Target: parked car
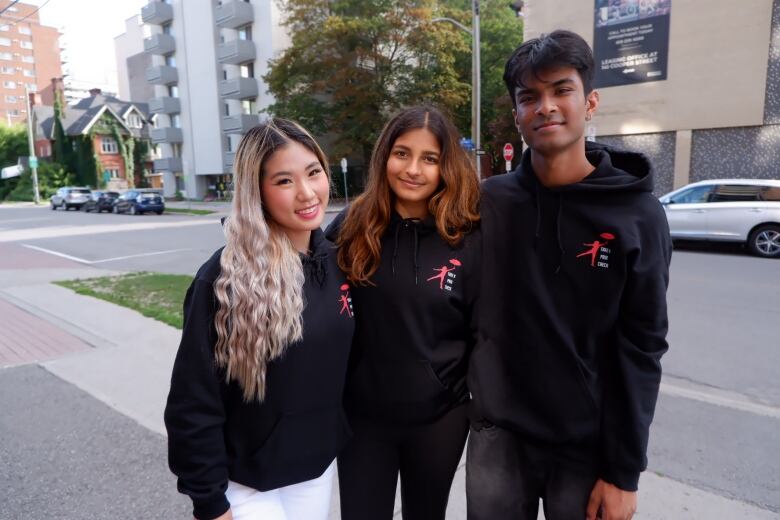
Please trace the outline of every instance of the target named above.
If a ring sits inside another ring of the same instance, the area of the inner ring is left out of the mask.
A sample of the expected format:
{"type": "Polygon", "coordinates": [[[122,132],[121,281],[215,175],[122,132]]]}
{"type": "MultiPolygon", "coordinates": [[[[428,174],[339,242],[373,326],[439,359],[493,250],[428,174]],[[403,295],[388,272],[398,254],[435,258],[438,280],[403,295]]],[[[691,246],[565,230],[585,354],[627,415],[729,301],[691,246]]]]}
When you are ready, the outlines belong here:
{"type": "Polygon", "coordinates": [[[727,179],[723,180],[710,180],[693,183],[662,196],[660,200],[664,207],[673,239],[744,242],[752,253],[759,256],[776,258],[780,257],[780,180],[727,179]]]}
{"type": "Polygon", "coordinates": [[[51,210],[55,210],[58,208],[62,208],[67,211],[71,208],[80,209],[87,201],[91,193],[90,189],[82,187],[65,187],[58,189],[56,193],[50,197],[51,210]]]}
{"type": "Polygon", "coordinates": [[[112,212],[113,206],[116,200],[119,196],[119,192],[109,191],[93,191],[85,204],[81,208],[86,212],[96,211],[99,213],[103,211],[112,212]]]}
{"type": "Polygon", "coordinates": [[[118,214],[128,212],[133,215],[139,215],[148,212],[153,212],[161,215],[165,209],[164,201],[159,191],[153,191],[134,189],[126,192],[119,196],[113,206],[113,212],[118,214]]]}

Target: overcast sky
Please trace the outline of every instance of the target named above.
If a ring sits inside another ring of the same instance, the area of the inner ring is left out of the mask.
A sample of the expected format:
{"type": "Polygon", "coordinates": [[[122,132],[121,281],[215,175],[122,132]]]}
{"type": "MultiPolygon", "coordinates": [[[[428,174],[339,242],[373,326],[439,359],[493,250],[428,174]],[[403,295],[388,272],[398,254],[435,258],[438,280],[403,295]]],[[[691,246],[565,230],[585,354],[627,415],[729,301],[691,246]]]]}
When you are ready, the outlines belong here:
{"type": "Polygon", "coordinates": [[[47,0],[20,0],[24,3],[42,6],[39,12],[41,23],[59,29],[62,34],[60,38],[60,45],[66,48],[67,64],[72,79],[82,86],[86,84],[112,91],[117,93],[117,67],[115,57],[114,38],[125,31],[125,20],[140,13],[141,7],[150,0],[47,0]]]}

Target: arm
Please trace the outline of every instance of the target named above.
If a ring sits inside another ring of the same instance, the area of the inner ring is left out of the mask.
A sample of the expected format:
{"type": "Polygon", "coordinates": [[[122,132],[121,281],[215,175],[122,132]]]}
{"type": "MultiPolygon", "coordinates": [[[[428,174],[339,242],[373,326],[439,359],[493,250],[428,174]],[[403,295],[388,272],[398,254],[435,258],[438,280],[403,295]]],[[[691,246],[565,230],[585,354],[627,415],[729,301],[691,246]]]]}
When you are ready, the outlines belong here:
{"type": "Polygon", "coordinates": [[[624,491],[636,491],[640,472],[646,468],[646,456],[649,428],[653,418],[661,377],[661,357],[668,348],[666,337],[668,326],[666,294],[669,278],[669,264],[671,257],[671,241],[665,216],[660,206],[653,205],[653,211],[639,217],[637,247],[628,253],[626,282],[621,300],[621,308],[616,331],[615,351],[607,367],[603,405],[601,434],[603,463],[600,478],[624,491]]]}
{"type": "Polygon", "coordinates": [[[182,338],[174,364],[170,390],[164,416],[168,435],[169,468],[177,475],[179,491],[190,496],[194,505],[194,516],[201,520],[214,519],[229,511],[229,504],[224,494],[228,480],[226,448],[223,433],[225,414],[213,353],[213,289],[208,282],[196,279],[189,288],[184,305],[184,324],[182,338]]]}

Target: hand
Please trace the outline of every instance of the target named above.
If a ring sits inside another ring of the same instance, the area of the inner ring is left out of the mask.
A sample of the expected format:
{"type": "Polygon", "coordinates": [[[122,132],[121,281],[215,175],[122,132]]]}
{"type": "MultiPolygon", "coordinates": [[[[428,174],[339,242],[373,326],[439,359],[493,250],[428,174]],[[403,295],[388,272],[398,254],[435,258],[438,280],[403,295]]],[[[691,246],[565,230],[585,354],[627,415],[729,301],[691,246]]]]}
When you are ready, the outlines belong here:
{"type": "MultiPolygon", "coordinates": [[[[232,520],[233,518],[231,509],[228,509],[225,513],[218,517],[213,520],[232,520]]],[[[193,518],[193,520],[198,520],[197,518],[193,518]]]]}
{"type": "Polygon", "coordinates": [[[637,502],[636,492],[622,490],[611,484],[599,479],[596,483],[592,491],[587,508],[586,516],[586,520],[630,520],[633,516],[636,510],[637,502]]]}

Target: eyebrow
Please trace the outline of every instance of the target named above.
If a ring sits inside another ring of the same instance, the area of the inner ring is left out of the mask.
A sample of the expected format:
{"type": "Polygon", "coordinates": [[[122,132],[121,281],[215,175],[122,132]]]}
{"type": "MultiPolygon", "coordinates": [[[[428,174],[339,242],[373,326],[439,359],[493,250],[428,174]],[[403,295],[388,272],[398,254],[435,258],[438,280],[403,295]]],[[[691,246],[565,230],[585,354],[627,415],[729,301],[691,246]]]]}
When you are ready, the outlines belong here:
{"type": "MultiPolygon", "coordinates": [[[[402,144],[397,144],[393,146],[393,149],[401,149],[405,151],[409,151],[412,150],[408,147],[402,144]]],[[[438,155],[441,153],[434,151],[428,150],[424,150],[423,153],[425,154],[438,155]]]]}
{"type": "MultiPolygon", "coordinates": [[[[563,78],[556,81],[550,84],[549,87],[554,88],[558,87],[565,84],[571,84],[575,82],[572,78],[566,77],[568,78],[563,78]]],[[[528,93],[535,92],[535,89],[531,89],[527,87],[518,85],[516,95],[528,93]]]]}
{"type": "MultiPolygon", "coordinates": [[[[270,179],[274,179],[280,176],[287,175],[292,175],[292,173],[288,171],[285,170],[274,173],[270,178],[270,179]]],[[[320,165],[319,161],[313,161],[304,168],[304,171],[308,171],[315,167],[321,166],[320,165]]]]}

